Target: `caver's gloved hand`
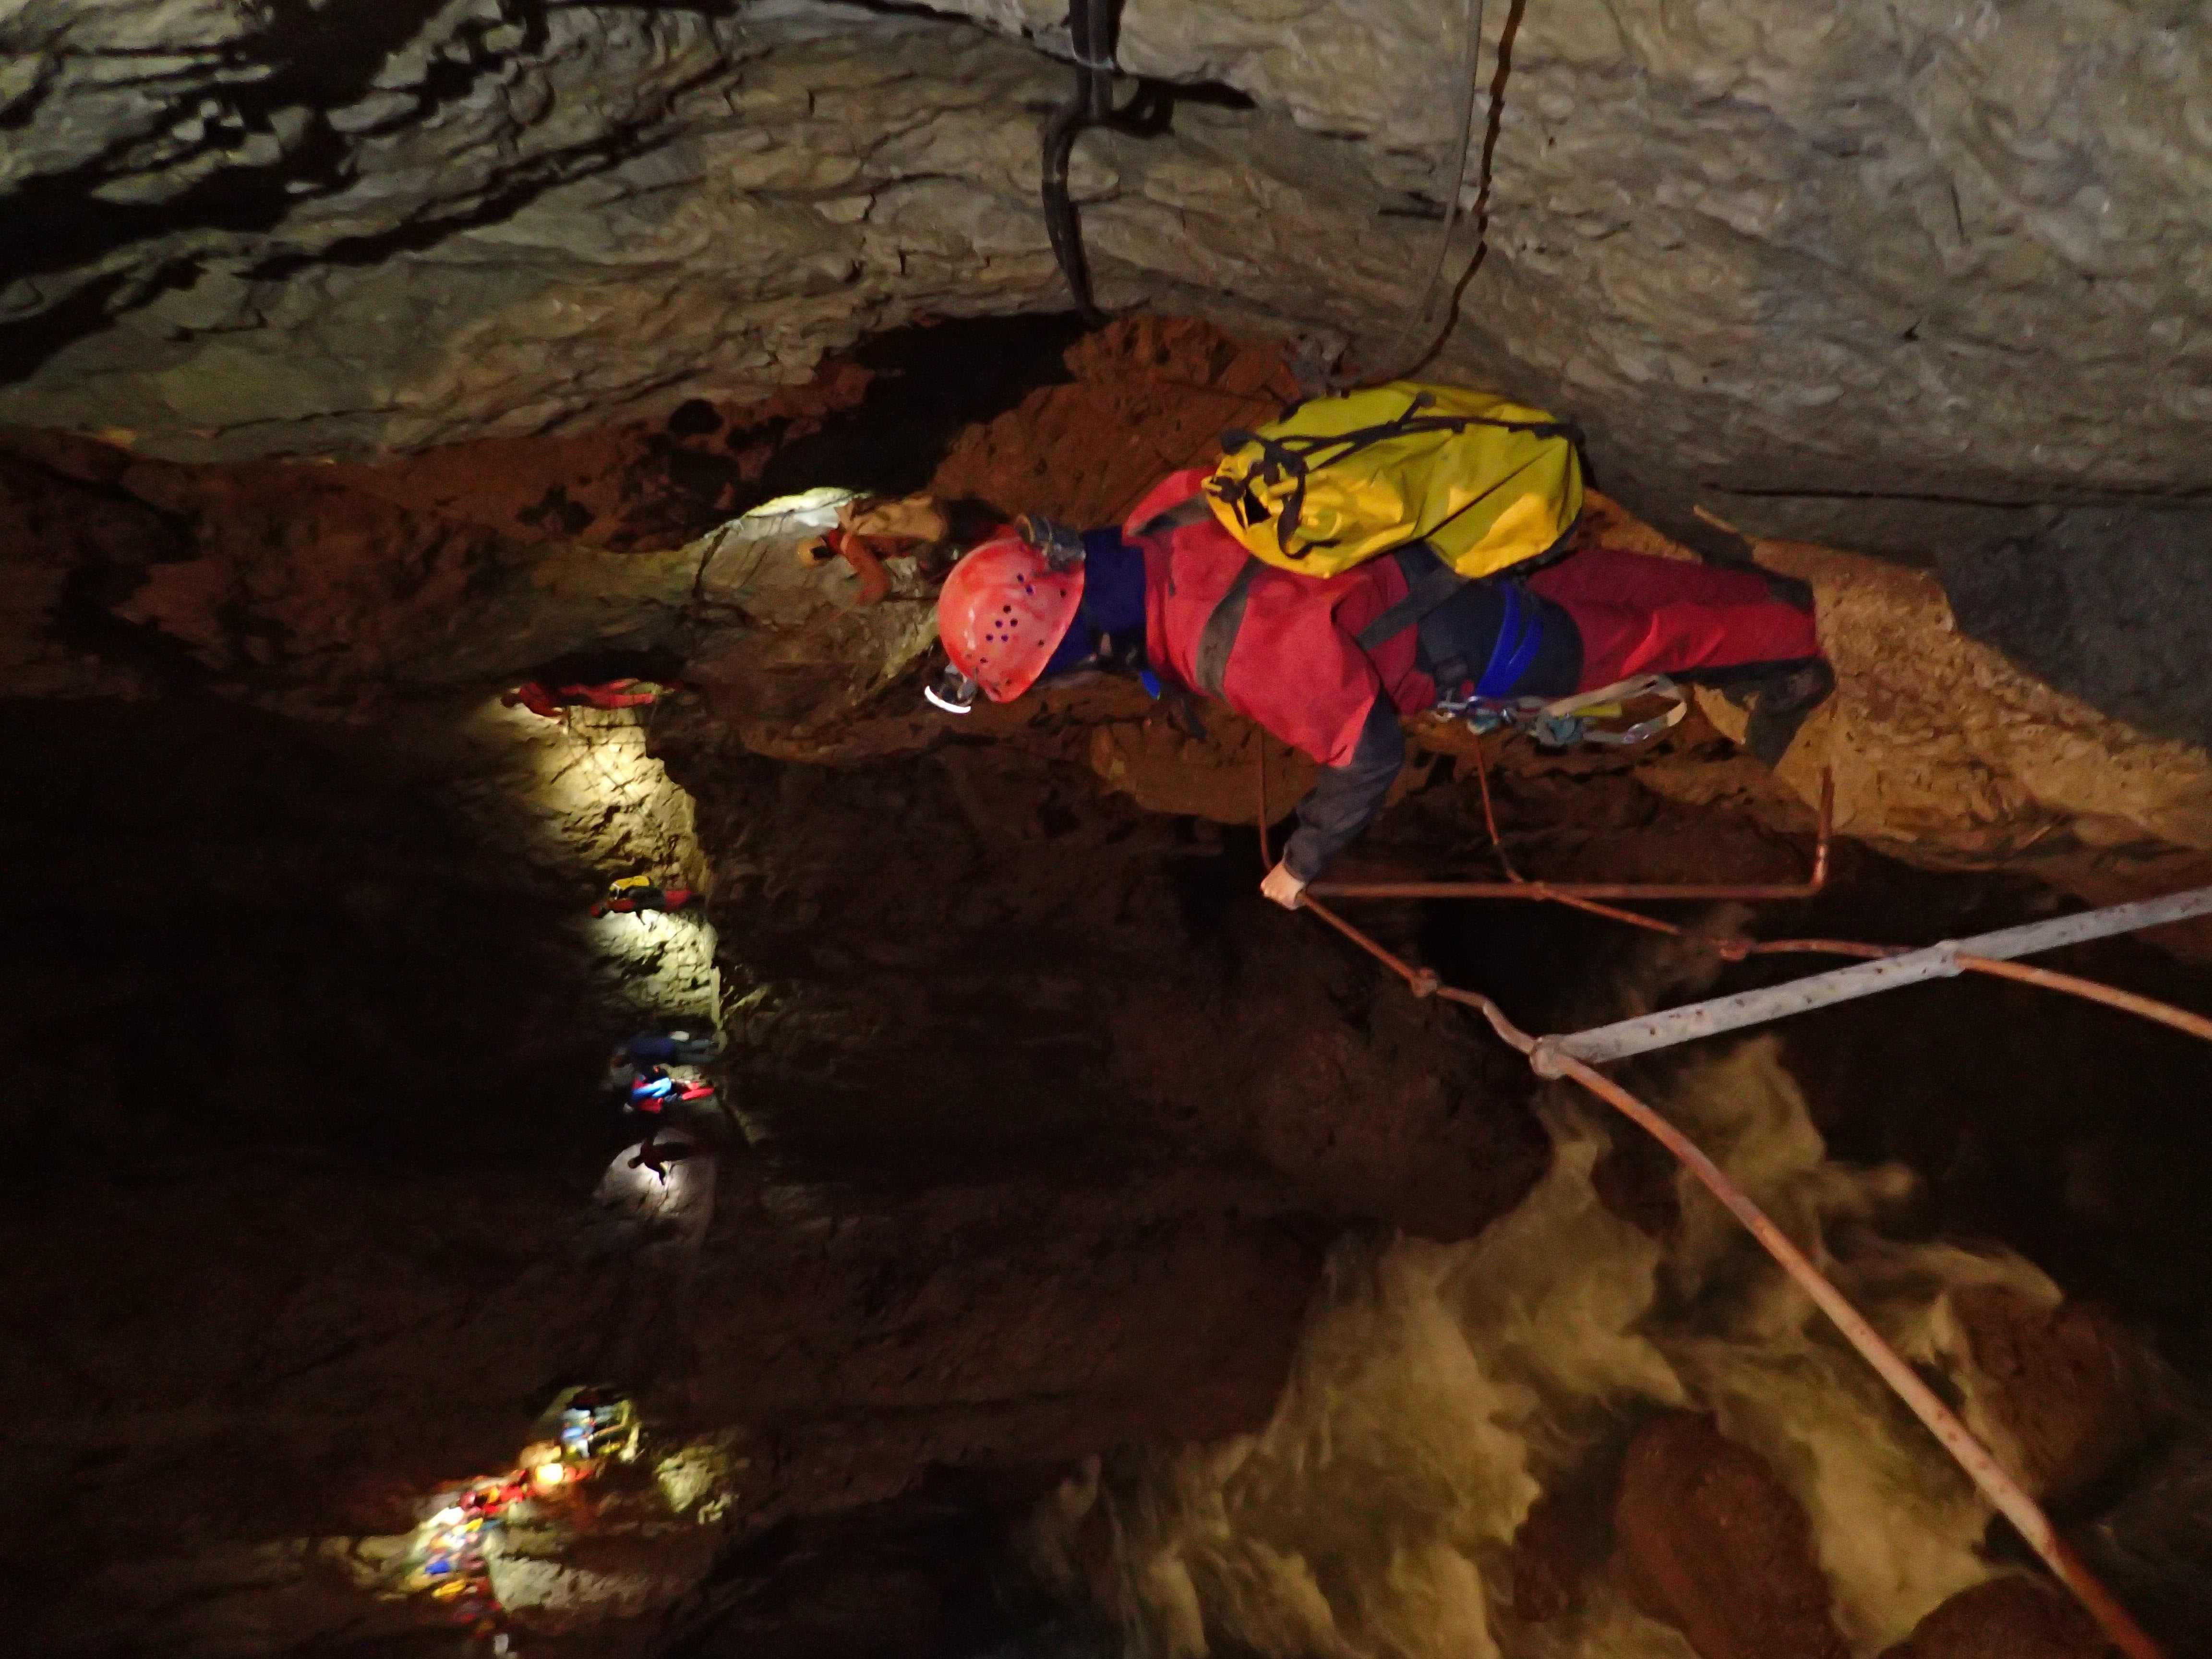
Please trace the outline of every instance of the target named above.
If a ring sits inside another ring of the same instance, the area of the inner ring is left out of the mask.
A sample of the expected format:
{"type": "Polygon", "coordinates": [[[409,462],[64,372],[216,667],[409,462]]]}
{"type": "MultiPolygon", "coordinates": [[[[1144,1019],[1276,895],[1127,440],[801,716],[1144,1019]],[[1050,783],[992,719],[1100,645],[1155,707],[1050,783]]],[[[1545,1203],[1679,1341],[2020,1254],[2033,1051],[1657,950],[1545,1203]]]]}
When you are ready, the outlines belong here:
{"type": "Polygon", "coordinates": [[[1304,902],[1304,893],[1308,883],[1290,868],[1286,860],[1276,864],[1263,880],[1261,890],[1265,896],[1287,909],[1297,909],[1304,902]]]}
{"type": "Polygon", "coordinates": [[[1040,514],[1024,514],[1016,520],[1015,530],[1021,541],[1042,555],[1049,568],[1063,572],[1082,563],[1085,554],[1082,533],[1073,527],[1040,514]]]}

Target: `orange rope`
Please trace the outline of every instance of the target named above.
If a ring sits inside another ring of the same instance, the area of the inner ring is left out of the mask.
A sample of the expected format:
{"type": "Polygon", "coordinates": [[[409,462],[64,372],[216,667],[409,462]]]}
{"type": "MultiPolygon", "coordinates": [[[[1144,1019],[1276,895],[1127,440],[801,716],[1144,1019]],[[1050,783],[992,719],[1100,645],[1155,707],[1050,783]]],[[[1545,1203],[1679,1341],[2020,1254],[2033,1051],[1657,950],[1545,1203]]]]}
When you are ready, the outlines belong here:
{"type": "Polygon", "coordinates": [[[2091,980],[2000,959],[1960,955],[1956,958],[1961,966],[1977,972],[2063,992],[2124,1012],[2131,1012],[2209,1041],[2212,1041],[2212,1019],[2091,980]]]}
{"type": "Polygon", "coordinates": [[[1504,848],[1494,811],[1486,765],[1480,737],[1477,733],[1474,752],[1474,758],[1486,830],[1501,867],[1509,880],[1518,883],[1523,879],[1514,867],[1504,848]]]}
{"type": "MultiPolygon", "coordinates": [[[[1646,1103],[1572,1055],[1552,1053],[1542,1067],[1575,1081],[1654,1135],[1741,1222],[1937,1438],[1978,1488],[2081,1601],[2127,1659],[2163,1659],[2160,1650],[2058,1535],[2040,1506],[1778,1226],[1699,1147],[1646,1103]]],[[[1437,996],[1479,1010],[1501,1038],[1534,1060],[1536,1041],[1513,1024],[1489,997],[1442,985],[1432,970],[1413,968],[1316,900],[1302,899],[1300,904],[1406,981],[1417,997],[1437,996]]]]}
{"type": "MultiPolygon", "coordinates": [[[[1739,936],[1714,939],[1697,934],[1673,923],[1528,882],[1512,866],[1503,846],[1481,746],[1478,740],[1474,757],[1487,833],[1508,880],[1541,891],[1544,897],[1574,908],[1672,936],[1702,940],[1728,961],[1741,961],[1754,954],[1826,953],[1873,959],[1900,953],[1907,948],[1844,940],[1807,939],[1758,941],[1739,936]]],[[[1956,959],[1963,969],[2071,994],[2144,1018],[2212,1042],[2212,1020],[2179,1007],[2078,976],[1991,958],[1961,955],[1956,959]]],[[[1832,786],[1824,774],[1824,790],[1832,786]]]]}
{"type": "MultiPolygon", "coordinates": [[[[1660,1141],[1741,1224],[1923,1424],[1978,1488],[2090,1613],[2126,1659],[2163,1659],[2159,1647],[2063,1540],[2042,1509],[1855,1307],[1753,1200],[1697,1145],[1652,1108],[1588,1064],[1522,1032],[1488,996],[1443,984],[1432,969],[1414,968],[1316,899],[1302,895],[1294,908],[1306,909],[1403,980],[1418,998],[1435,996],[1477,1010],[1502,1040],[1528,1058],[1540,1075],[1566,1077],[1618,1110],[1660,1141]]],[[[1960,957],[1961,966],[2084,994],[2212,1039],[2212,1021],[2101,985],[1992,959],[1960,957]]],[[[1892,955],[1898,948],[1820,939],[1754,942],[1735,939],[1711,942],[1735,961],[1754,953],[1797,951],[1872,957],[1892,955]]],[[[1269,852],[1263,737],[1259,782],[1261,848],[1265,859],[1269,852]]],[[[1680,936],[1684,929],[1632,913],[1613,913],[1680,936]]],[[[1497,842],[1486,782],[1478,756],[1478,776],[1483,778],[1486,817],[1497,842]]]]}

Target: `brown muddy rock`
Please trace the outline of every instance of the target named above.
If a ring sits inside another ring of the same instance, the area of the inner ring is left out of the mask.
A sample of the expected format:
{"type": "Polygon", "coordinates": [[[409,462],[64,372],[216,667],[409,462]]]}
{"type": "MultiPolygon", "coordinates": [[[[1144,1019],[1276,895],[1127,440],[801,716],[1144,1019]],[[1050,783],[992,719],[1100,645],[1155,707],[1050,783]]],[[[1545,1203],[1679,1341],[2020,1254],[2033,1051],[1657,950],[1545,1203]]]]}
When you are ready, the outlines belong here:
{"type": "Polygon", "coordinates": [[[172,552],[179,538],[174,528],[143,504],[32,461],[0,454],[0,682],[11,695],[45,696],[92,695],[131,690],[136,681],[130,671],[66,643],[64,606],[75,593],[95,608],[101,599],[119,598],[143,580],[145,565],[172,552]]]}
{"type": "Polygon", "coordinates": [[[474,522],[401,506],[303,466],[194,467],[137,460],[101,444],[17,433],[6,444],[15,487],[0,498],[0,525],[44,573],[16,605],[46,614],[41,650],[52,653],[53,607],[70,581],[86,583],[106,623],[128,624],[213,673],[337,688],[495,680],[568,652],[653,646],[667,638],[688,597],[697,562],[682,552],[630,556],[568,544],[533,544],[474,522]],[[71,510],[72,528],[56,530],[57,507],[71,510]],[[19,487],[27,478],[40,480],[42,493],[19,487]]]}
{"type": "Polygon", "coordinates": [[[1119,523],[1150,487],[1168,473],[1218,458],[1222,430],[1267,422],[1299,396],[1277,343],[1240,338],[1194,319],[1152,316],[1121,319],[1079,342],[1065,354],[1073,384],[1038,388],[1016,409],[963,434],[940,464],[931,489],[943,498],[976,497],[1007,514],[1046,513],[1082,526],[1119,523]]]}
{"type": "Polygon", "coordinates": [[[1205,818],[1218,823],[1254,823],[1261,801],[1260,769],[1264,755],[1266,797],[1272,817],[1278,819],[1316,781],[1320,769],[1310,758],[1273,738],[1256,725],[1224,711],[1211,711],[1203,738],[1188,733],[1152,709],[1144,718],[1099,726],[1091,734],[1087,758],[1091,769],[1106,787],[1127,795],[1147,811],[1205,818]]]}
{"type": "Polygon", "coordinates": [[[2106,1659],[2113,1652],[2088,1614],[2074,1601],[2036,1581],[2014,1575],[1992,1579],[1953,1595],[1919,1622],[1908,1639],[1886,1650],[1881,1659],[2106,1659]]]}
{"type": "Polygon", "coordinates": [[[811,379],[751,403],[690,401],[664,421],[608,428],[572,435],[482,440],[447,445],[402,458],[332,464],[325,476],[412,510],[465,520],[526,541],[577,544],[621,550],[665,548],[694,539],[702,529],[753,505],[758,479],[783,445],[818,433],[825,422],[860,404],[875,376],[850,360],[826,361],[811,379]]]}
{"type": "Polygon", "coordinates": [[[1831,1617],[1832,1591],[1817,1562],[1808,1522],[1802,1508],[1758,1454],[1722,1435],[1711,1416],[1669,1414],[1646,1426],[1632,1442],[1623,1471],[1613,1516],[1620,1545],[1614,1565],[1638,1609],[1680,1630],[1704,1659],[1846,1659],[1848,1650],[1831,1617]]]}
{"type": "Polygon", "coordinates": [[[830,1158],[901,1170],[970,1170],[1046,1145],[1074,1170],[1194,1160],[1252,1183],[1256,1202],[1341,1219],[1370,1215],[1440,1237],[1464,1237],[1515,1203],[1545,1162],[1520,1067],[1452,1013],[1411,999],[1322,931],[1259,900],[1257,862],[1208,829],[1147,816],[1098,789],[1086,772],[995,745],[958,744],[932,757],[848,772],[672,751],[672,768],[700,794],[705,839],[731,849],[718,869],[717,922],[759,988],[744,1066],[768,1143],[804,1163],[830,1158]]]}
{"type": "Polygon", "coordinates": [[[1513,1540],[1510,1559],[1512,1614],[1523,1622],[1541,1623],[1559,1618],[1574,1604],[1583,1579],[1602,1565],[1613,1541],[1607,1485],[1601,1480],[1575,1479],[1554,1490],[1547,1490],[1530,1510],[1513,1540]]]}
{"type": "Polygon", "coordinates": [[[1990,1425],[2017,1453],[2017,1468],[2039,1497],[2060,1502],[2104,1476],[2143,1444],[2156,1423],[2157,1407],[2152,1364],[2138,1340],[2108,1313],[2071,1301],[2048,1307],[2009,1287],[1991,1284],[1954,1292],[1950,1302],[1974,1370],[1973,1401],[1990,1425]]]}

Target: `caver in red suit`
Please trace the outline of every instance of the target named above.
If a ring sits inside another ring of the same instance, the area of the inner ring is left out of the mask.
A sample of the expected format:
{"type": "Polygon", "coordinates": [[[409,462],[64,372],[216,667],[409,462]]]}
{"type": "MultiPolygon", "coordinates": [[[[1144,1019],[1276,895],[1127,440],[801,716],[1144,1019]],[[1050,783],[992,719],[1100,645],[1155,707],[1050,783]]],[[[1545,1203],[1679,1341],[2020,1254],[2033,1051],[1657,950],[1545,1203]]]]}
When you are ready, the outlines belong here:
{"type": "Polygon", "coordinates": [[[1534,570],[1468,583],[1418,544],[1325,579],[1282,570],[1252,557],[1194,498],[1207,471],[1194,468],[1164,479],[1118,530],[1067,536],[1044,551],[1009,536],[978,547],[948,577],[939,604],[940,635],[955,666],[995,701],[1011,700],[1045,677],[1097,665],[1133,667],[1157,688],[1170,686],[1221,701],[1322,763],[1322,779],[1298,807],[1299,824],[1269,885],[1270,896],[1290,899],[1375,817],[1405,760],[1398,716],[1427,712],[1444,698],[1559,697],[1648,673],[1756,688],[1752,746],[1771,763],[1834,682],[1820,651],[1808,598],[1781,578],[1598,547],[1574,550],[1534,570]]]}

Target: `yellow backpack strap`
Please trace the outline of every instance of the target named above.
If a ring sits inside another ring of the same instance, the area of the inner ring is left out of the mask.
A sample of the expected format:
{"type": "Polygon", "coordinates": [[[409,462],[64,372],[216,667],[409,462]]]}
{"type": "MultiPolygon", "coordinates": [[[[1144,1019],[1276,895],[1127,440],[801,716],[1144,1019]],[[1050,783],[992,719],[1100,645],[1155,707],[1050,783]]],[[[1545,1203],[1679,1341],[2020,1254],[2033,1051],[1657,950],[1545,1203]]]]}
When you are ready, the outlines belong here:
{"type": "Polygon", "coordinates": [[[1417,431],[1462,429],[1464,423],[1454,417],[1420,416],[1419,411],[1434,399],[1425,392],[1413,395],[1406,411],[1389,421],[1337,434],[1269,433],[1233,429],[1222,434],[1224,453],[1233,454],[1247,447],[1258,449],[1260,457],[1237,482],[1217,477],[1209,482],[1249,526],[1255,516],[1248,503],[1254,484],[1270,487],[1288,482],[1290,489],[1276,514],[1276,543],[1287,558],[1303,557],[1291,545],[1302,520],[1307,483],[1313,471],[1343,461],[1362,450],[1417,431]]]}
{"type": "Polygon", "coordinates": [[[1415,626],[1470,581],[1437,557],[1425,541],[1393,551],[1407,583],[1407,593],[1382,611],[1356,635],[1356,643],[1370,656],[1381,645],[1405,629],[1415,626]],[[1427,553],[1427,568],[1422,569],[1413,555],[1427,553]]]}

